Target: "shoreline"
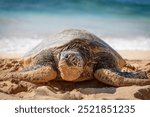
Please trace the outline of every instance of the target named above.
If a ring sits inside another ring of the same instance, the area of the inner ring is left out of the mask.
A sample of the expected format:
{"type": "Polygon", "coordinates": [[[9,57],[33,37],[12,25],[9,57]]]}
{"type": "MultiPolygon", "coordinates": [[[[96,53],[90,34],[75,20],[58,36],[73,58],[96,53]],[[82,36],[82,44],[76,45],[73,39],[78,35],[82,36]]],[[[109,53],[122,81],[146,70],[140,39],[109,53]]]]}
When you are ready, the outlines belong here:
{"type": "MultiPolygon", "coordinates": [[[[124,59],[131,60],[150,60],[150,50],[116,50],[124,59]]],[[[18,58],[22,56],[24,54],[19,53],[7,52],[9,53],[0,52],[0,58],[18,58]]]]}
{"type": "Polygon", "coordinates": [[[150,50],[117,50],[117,51],[124,59],[133,60],[150,60],[150,50]]]}

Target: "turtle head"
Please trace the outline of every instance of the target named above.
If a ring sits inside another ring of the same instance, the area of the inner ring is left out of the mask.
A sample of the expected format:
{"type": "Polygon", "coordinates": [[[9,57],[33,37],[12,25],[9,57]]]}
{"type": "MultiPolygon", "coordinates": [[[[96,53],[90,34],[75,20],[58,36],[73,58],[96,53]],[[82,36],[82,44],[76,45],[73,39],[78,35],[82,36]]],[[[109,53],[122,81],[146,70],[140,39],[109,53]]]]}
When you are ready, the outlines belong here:
{"type": "Polygon", "coordinates": [[[79,78],[81,74],[83,71],[83,69],[84,63],[82,55],[81,56],[80,52],[75,51],[71,50],[73,51],[69,50],[71,51],[65,51],[61,52],[60,57],[59,64],[58,64],[62,79],[66,80],[67,81],[73,81],[79,78]]]}

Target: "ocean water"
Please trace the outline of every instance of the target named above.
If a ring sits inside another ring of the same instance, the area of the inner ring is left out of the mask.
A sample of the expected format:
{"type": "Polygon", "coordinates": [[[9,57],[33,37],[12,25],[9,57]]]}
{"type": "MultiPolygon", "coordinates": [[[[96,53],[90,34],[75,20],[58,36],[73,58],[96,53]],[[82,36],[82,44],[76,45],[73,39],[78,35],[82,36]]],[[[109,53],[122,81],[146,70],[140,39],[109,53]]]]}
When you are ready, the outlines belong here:
{"type": "Polygon", "coordinates": [[[44,39],[48,38],[50,34],[59,32],[65,29],[74,28],[84,29],[89,31],[97,35],[115,49],[120,50],[150,50],[150,0],[0,0],[0,52],[13,52],[24,53],[28,51],[38,44],[44,39]]]}

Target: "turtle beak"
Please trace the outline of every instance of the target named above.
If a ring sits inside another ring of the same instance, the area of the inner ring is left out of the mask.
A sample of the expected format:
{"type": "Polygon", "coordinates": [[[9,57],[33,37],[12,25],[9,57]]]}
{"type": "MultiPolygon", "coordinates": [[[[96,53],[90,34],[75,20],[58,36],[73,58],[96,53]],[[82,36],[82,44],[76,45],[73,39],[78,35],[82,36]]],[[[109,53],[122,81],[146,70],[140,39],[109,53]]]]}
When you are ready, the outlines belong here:
{"type": "Polygon", "coordinates": [[[60,66],[65,66],[66,64],[66,63],[65,59],[61,59],[58,64],[60,68],[60,66]]]}
{"type": "Polygon", "coordinates": [[[65,60],[60,60],[58,64],[58,68],[60,72],[61,76],[62,79],[66,81],[74,81],[78,79],[83,71],[83,68],[82,67],[72,66],[68,66],[68,63],[67,65],[65,60]]]}

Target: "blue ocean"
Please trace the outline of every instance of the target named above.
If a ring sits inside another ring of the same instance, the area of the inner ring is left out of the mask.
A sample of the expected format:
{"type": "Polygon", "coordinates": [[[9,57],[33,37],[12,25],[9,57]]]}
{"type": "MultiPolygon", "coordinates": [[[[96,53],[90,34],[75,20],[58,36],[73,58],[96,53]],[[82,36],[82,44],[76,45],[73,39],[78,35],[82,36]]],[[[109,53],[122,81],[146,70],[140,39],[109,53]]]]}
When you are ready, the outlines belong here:
{"type": "Polygon", "coordinates": [[[75,28],[84,29],[89,31],[97,35],[114,48],[118,50],[150,50],[150,0],[0,0],[0,52],[13,52],[24,53],[34,47],[44,39],[48,38],[51,34],[59,32],[65,29],[71,28],[75,28]]]}

